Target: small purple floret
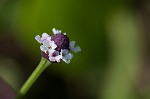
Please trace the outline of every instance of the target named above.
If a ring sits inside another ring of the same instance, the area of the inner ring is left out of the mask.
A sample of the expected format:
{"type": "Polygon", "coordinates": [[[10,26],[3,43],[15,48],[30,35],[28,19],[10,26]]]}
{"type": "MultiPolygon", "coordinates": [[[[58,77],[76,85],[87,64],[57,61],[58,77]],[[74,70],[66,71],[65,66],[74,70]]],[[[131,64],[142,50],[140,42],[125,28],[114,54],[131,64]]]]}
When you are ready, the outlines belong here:
{"type": "Polygon", "coordinates": [[[51,40],[54,41],[57,46],[55,50],[60,52],[62,48],[63,49],[68,49],[69,51],[69,42],[70,42],[68,37],[66,35],[62,34],[56,34],[51,36],[51,40]]]}

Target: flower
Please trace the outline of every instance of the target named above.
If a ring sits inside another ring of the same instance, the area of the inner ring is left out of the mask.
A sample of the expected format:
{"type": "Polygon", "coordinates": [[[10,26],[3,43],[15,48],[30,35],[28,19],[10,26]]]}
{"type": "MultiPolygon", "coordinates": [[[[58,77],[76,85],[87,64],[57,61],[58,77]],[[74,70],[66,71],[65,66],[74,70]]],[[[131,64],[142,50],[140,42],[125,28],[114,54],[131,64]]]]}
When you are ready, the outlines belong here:
{"type": "Polygon", "coordinates": [[[35,38],[41,45],[40,48],[42,57],[47,59],[51,62],[59,62],[63,61],[67,63],[68,64],[69,64],[71,59],[73,58],[73,54],[70,52],[73,51],[75,53],[79,52],[80,50],[81,52],[81,48],[78,46],[75,47],[75,41],[70,41],[66,34],[67,33],[62,33],[61,30],[57,30],[54,28],[51,30],[53,31],[53,35],[48,35],[47,33],[43,33],[41,38],[38,34],[35,38]]]}

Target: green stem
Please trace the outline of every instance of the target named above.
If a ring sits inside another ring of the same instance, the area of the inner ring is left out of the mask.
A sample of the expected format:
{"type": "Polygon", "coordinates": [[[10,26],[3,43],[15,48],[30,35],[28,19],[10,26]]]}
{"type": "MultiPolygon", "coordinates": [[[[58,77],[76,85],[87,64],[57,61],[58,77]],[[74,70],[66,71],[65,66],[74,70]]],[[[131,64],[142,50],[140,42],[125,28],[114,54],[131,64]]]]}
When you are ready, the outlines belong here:
{"type": "Polygon", "coordinates": [[[27,93],[30,88],[40,75],[46,68],[46,66],[47,68],[50,63],[49,61],[46,60],[48,59],[42,58],[39,64],[36,69],[35,69],[31,75],[23,85],[20,90],[16,98],[16,99],[20,99],[27,93]]]}

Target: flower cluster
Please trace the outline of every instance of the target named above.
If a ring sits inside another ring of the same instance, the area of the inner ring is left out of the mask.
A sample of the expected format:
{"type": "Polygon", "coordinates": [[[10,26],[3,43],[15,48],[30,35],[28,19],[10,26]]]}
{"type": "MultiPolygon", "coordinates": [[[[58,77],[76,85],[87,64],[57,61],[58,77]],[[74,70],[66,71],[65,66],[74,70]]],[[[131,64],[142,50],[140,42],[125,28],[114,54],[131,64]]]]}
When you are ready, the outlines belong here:
{"type": "Polygon", "coordinates": [[[43,33],[41,38],[38,34],[35,38],[41,45],[40,48],[42,53],[42,57],[46,58],[47,59],[52,62],[61,62],[61,60],[65,61],[67,64],[71,62],[69,61],[73,58],[73,54],[70,53],[70,51],[73,51],[75,53],[79,52],[80,51],[81,51],[80,47],[78,46],[75,47],[75,41],[69,41],[69,39],[66,35],[66,33],[61,33],[61,30],[56,30],[54,27],[52,30],[54,34],[52,35],[48,35],[47,33],[43,33]]]}

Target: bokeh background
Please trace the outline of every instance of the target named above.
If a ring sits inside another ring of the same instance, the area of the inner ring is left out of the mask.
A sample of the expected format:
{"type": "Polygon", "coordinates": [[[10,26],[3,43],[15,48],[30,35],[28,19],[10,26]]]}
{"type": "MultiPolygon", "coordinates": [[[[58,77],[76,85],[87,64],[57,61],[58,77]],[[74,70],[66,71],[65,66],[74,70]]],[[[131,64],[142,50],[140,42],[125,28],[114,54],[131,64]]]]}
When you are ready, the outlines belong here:
{"type": "Polygon", "coordinates": [[[0,99],[14,99],[16,94],[21,86],[31,74],[38,64],[41,58],[40,54],[39,43],[33,38],[38,34],[40,35],[44,32],[51,34],[54,27],[67,33],[71,40],[75,40],[77,45],[81,47],[82,51],[80,53],[74,54],[74,58],[72,59],[70,64],[61,63],[53,64],[40,76],[36,82],[28,92],[24,99],[150,99],[150,26],[150,0],[1,0],[0,3],[0,99]]]}

